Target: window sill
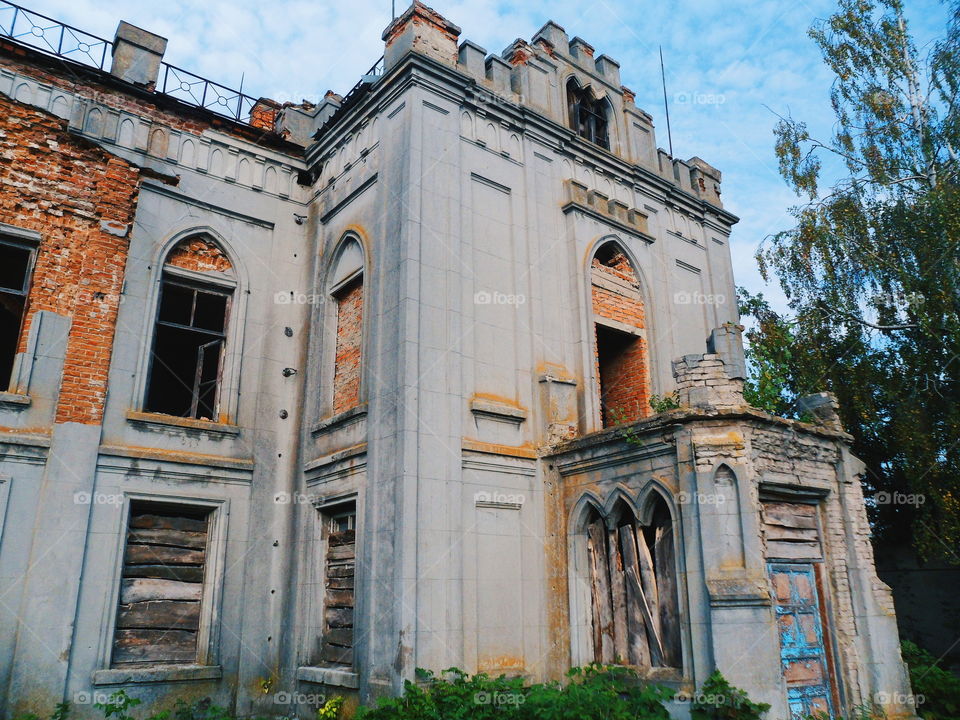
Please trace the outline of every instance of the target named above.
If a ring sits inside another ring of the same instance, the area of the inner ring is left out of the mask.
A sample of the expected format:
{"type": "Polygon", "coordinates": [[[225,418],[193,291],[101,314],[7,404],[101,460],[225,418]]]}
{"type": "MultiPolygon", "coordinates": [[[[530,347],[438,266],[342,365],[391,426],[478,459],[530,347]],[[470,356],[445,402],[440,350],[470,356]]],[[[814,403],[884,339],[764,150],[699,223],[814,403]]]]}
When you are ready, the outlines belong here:
{"type": "Polygon", "coordinates": [[[361,403],[361,404],[335,415],[330,416],[319,421],[314,427],[311,432],[315,436],[335,428],[348,425],[359,421],[367,415],[367,403],[361,403]]]}
{"type": "Polygon", "coordinates": [[[359,675],[351,669],[345,667],[335,668],[311,667],[299,667],[297,671],[297,680],[326,685],[355,689],[359,689],[359,675]]]}
{"type": "Polygon", "coordinates": [[[92,681],[94,685],[116,685],[130,683],[155,683],[201,680],[219,680],[222,676],[222,667],[218,665],[211,666],[189,665],[159,665],[151,667],[144,667],[124,669],[116,668],[99,670],[94,672],[92,681]]]}
{"type": "Polygon", "coordinates": [[[185,418],[164,414],[134,411],[128,411],[127,418],[129,422],[170,427],[175,427],[190,430],[197,430],[217,434],[234,436],[240,434],[240,428],[235,425],[191,418],[185,418]]]}
{"type": "Polygon", "coordinates": [[[31,399],[29,396],[10,392],[0,392],[0,408],[15,410],[19,410],[24,409],[31,404],[31,399]]]}

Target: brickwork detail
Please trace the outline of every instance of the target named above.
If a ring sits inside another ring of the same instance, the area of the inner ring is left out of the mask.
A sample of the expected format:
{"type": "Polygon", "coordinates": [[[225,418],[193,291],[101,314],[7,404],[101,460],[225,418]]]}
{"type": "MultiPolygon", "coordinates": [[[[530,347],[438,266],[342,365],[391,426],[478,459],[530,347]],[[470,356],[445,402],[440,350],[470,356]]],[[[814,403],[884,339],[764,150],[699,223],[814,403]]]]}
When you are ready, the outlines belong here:
{"type": "Polygon", "coordinates": [[[193,236],[182,241],[171,251],[165,264],[185,269],[203,272],[226,272],[232,269],[232,264],[219,246],[211,240],[203,236],[193,236]]]}
{"type": "MultiPolygon", "coordinates": [[[[596,373],[601,389],[601,402],[604,425],[635,421],[650,414],[650,393],[648,363],[648,350],[642,337],[610,330],[598,323],[595,327],[596,373]]],[[[592,262],[594,277],[592,288],[592,306],[595,317],[608,319],[635,331],[642,331],[645,326],[645,308],[640,295],[637,277],[625,254],[617,249],[605,258],[595,257],[592,262]]]]}
{"type": "Polygon", "coordinates": [[[128,248],[128,230],[133,220],[139,188],[139,169],[89,142],[67,133],[65,120],[0,96],[0,199],[0,214],[5,222],[41,233],[21,343],[23,349],[33,314],[44,309],[72,318],[55,421],[97,424],[102,420],[111,352],[128,248]]]}
{"type": "Polygon", "coordinates": [[[746,404],[743,397],[743,380],[730,377],[725,368],[724,362],[720,355],[713,353],[707,353],[702,355],[688,355],[673,363],[673,374],[676,379],[680,405],[686,407],[694,407],[718,409],[730,409],[742,407],[746,404]]]}
{"type": "Polygon", "coordinates": [[[333,413],[337,414],[356,406],[360,399],[361,355],[363,303],[363,284],[362,277],[355,280],[337,294],[337,326],[335,364],[333,387],[333,413]]]}

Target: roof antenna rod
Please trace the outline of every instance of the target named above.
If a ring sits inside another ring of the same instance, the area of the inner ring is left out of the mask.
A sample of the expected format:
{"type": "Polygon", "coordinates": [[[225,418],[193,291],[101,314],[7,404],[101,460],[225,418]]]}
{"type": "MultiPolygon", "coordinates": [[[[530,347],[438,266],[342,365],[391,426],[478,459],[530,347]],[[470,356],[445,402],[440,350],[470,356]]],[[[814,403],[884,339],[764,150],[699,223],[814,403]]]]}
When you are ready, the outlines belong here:
{"type": "Polygon", "coordinates": [[[666,86],[662,46],[659,46],[661,71],[663,90],[664,102],[667,126],[670,157],[673,158],[672,136],[666,86]]]}
{"type": "Polygon", "coordinates": [[[394,20],[396,19],[395,4],[395,0],[392,0],[391,5],[391,9],[392,19],[394,20]]]}

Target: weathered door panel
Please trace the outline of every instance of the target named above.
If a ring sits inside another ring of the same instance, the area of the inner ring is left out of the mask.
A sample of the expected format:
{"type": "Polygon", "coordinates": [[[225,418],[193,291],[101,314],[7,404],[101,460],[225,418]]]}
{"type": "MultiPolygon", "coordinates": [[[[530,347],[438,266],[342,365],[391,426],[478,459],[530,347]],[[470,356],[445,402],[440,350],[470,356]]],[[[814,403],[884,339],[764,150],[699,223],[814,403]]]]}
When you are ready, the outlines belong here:
{"type": "Polygon", "coordinates": [[[833,716],[831,683],[825,637],[821,618],[815,571],[813,563],[769,563],[769,572],[775,595],[775,607],[778,625],[782,668],[787,687],[788,701],[793,719],[800,720],[814,714],[833,716]]]}

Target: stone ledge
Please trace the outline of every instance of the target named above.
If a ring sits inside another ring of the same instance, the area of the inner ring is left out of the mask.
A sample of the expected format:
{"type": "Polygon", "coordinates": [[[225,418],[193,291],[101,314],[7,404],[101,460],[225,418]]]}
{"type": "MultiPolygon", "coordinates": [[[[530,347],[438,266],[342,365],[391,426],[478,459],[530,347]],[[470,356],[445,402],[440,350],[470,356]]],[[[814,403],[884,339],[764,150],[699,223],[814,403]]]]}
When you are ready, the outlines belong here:
{"type": "Polygon", "coordinates": [[[367,403],[363,403],[340,413],[329,416],[320,420],[311,430],[311,434],[316,436],[325,432],[357,422],[366,417],[368,410],[367,403]]]}
{"type": "Polygon", "coordinates": [[[232,424],[154,413],[138,411],[128,411],[127,420],[133,423],[171,427],[208,432],[215,434],[236,436],[240,434],[241,428],[232,424]]]}
{"type": "Polygon", "coordinates": [[[157,665],[159,666],[124,669],[115,668],[98,670],[93,673],[92,681],[93,685],[118,685],[130,683],[156,683],[204,680],[219,680],[222,676],[222,667],[218,665],[205,666],[197,665],[157,665]]]}
{"type": "Polygon", "coordinates": [[[760,422],[785,428],[790,428],[812,435],[834,440],[840,440],[848,443],[852,442],[853,437],[844,431],[835,430],[821,426],[772,415],[752,407],[745,405],[737,408],[711,409],[684,407],[671,410],[634,422],[594,432],[556,446],[541,450],[539,457],[553,457],[613,441],[625,441],[624,434],[629,433],[633,438],[647,433],[651,434],[661,431],[665,428],[690,422],[717,420],[740,420],[760,422]]]}
{"type": "Polygon", "coordinates": [[[30,406],[31,402],[31,398],[27,395],[8,392],[0,392],[0,407],[12,410],[21,410],[30,406]]]}
{"type": "Polygon", "coordinates": [[[359,674],[349,668],[328,668],[304,666],[298,668],[296,674],[297,680],[313,683],[355,689],[359,689],[359,674]]]}

